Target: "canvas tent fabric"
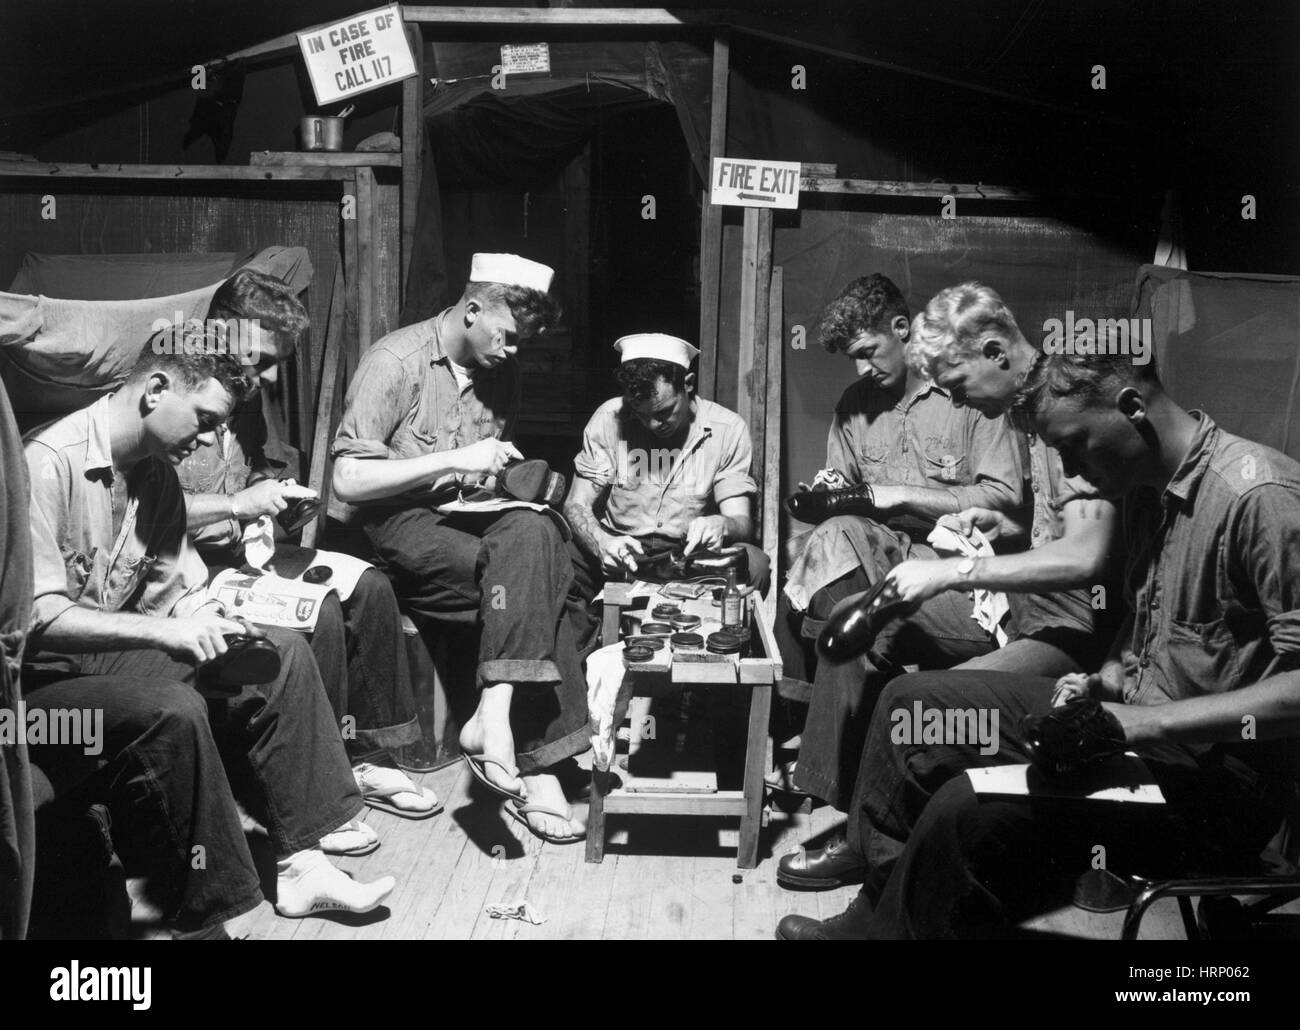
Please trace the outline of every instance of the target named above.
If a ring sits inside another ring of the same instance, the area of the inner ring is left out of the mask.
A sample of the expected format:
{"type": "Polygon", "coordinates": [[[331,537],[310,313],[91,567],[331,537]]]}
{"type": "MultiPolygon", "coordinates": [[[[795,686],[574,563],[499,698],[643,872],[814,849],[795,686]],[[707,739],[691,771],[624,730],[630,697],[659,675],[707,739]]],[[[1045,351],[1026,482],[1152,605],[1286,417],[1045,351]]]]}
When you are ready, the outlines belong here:
{"type": "Polygon", "coordinates": [[[1199,272],[1144,265],[1137,275],[1134,316],[1151,320],[1157,370],[1166,389],[1182,407],[1204,410],[1227,431],[1277,449],[1300,461],[1300,277],[1199,272]]]}
{"type": "MultiPolygon", "coordinates": [[[[269,247],[247,260],[234,262],[218,280],[183,293],[130,299],[93,300],[0,292],[0,374],[22,425],[29,426],[35,416],[53,417],[76,410],[122,381],[139,355],[157,320],[203,318],[220,282],[238,267],[248,267],[279,277],[301,292],[313,277],[310,259],[303,247],[269,247]]],[[[17,281],[30,283],[38,272],[46,283],[71,291],[96,292],[96,285],[104,280],[95,273],[95,265],[118,270],[114,279],[126,294],[157,280],[151,262],[119,262],[116,255],[98,255],[95,259],[77,258],[70,261],[35,258],[25,263],[17,281]],[[139,273],[136,280],[120,272],[134,265],[139,273]]]]}

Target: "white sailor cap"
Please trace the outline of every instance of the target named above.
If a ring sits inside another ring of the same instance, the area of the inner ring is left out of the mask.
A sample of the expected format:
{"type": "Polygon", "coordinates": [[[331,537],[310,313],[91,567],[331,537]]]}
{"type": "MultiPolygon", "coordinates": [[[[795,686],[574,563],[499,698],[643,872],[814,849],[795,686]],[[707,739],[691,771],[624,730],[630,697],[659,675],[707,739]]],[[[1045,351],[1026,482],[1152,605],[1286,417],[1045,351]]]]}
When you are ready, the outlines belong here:
{"type": "Polygon", "coordinates": [[[548,266],[514,254],[504,253],[475,253],[472,258],[469,281],[497,283],[523,287],[545,293],[549,290],[555,271],[548,266]]]}
{"type": "Polygon", "coordinates": [[[661,333],[638,333],[622,337],[615,342],[614,349],[620,353],[622,362],[648,358],[676,364],[689,369],[693,360],[699,355],[700,351],[690,343],[677,337],[661,333]]]}

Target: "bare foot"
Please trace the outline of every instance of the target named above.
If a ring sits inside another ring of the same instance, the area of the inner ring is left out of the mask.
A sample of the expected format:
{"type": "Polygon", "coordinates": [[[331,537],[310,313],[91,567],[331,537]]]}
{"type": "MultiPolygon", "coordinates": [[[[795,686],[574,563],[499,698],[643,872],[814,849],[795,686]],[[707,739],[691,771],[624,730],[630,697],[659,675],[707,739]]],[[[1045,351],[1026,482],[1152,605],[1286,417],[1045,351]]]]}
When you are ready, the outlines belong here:
{"type": "Polygon", "coordinates": [[[519,779],[515,753],[515,745],[509,723],[509,712],[513,689],[512,684],[499,684],[481,689],[479,707],[458,734],[461,748],[466,755],[484,755],[494,761],[482,763],[484,775],[496,786],[508,793],[528,796],[523,781],[519,779]]]}
{"type": "Polygon", "coordinates": [[[529,804],[542,806],[564,814],[563,818],[536,812],[527,813],[525,817],[533,828],[543,833],[556,837],[579,836],[585,832],[585,825],[574,817],[558,779],[550,773],[523,776],[529,804]]]}

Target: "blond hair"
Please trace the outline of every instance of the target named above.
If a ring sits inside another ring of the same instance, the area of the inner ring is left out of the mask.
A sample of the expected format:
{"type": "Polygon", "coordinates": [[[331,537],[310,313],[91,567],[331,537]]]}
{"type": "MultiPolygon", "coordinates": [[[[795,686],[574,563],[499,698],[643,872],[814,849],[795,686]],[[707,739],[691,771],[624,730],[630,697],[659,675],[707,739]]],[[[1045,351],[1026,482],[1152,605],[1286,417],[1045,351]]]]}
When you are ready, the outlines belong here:
{"type": "Polygon", "coordinates": [[[993,331],[1013,342],[1026,342],[1011,312],[996,291],[975,281],[969,281],[940,291],[913,320],[911,336],[906,349],[906,357],[909,365],[925,376],[933,378],[941,364],[977,354],[987,333],[993,331]]]}

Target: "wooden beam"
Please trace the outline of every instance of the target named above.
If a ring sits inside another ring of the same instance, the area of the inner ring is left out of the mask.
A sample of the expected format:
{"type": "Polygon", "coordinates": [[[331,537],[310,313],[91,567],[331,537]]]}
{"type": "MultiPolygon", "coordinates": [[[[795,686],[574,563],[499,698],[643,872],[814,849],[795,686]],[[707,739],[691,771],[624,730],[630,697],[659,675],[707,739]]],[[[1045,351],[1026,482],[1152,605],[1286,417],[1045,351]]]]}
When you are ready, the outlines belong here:
{"type": "MultiPolygon", "coordinates": [[[[769,313],[773,239],[773,211],[769,208],[760,208],[757,212],[757,250],[754,283],[751,369],[747,379],[751,419],[752,465],[758,484],[760,498],[765,494],[767,423],[767,402],[769,313]]],[[[755,514],[761,519],[763,513],[760,508],[755,514]]]]}
{"type": "Polygon", "coordinates": [[[710,203],[710,178],[714,158],[723,156],[725,147],[729,67],[729,39],[725,33],[719,33],[713,44],[712,85],[710,117],[709,160],[705,169],[706,179],[702,196],[700,270],[701,293],[699,346],[701,350],[698,393],[707,399],[716,399],[717,350],[722,266],[722,208],[710,203]]]}
{"type": "Polygon", "coordinates": [[[800,180],[800,192],[865,196],[884,196],[911,199],[940,199],[946,196],[952,196],[959,200],[974,201],[1036,201],[1044,198],[1032,193],[1012,188],[979,184],[927,183],[881,180],[868,180],[818,177],[805,175],[800,180]]]}
{"type": "Polygon", "coordinates": [[[766,399],[764,429],[766,435],[761,494],[761,546],[771,562],[771,582],[774,586],[769,595],[758,603],[759,617],[774,623],[776,595],[775,585],[779,583],[781,551],[779,540],[782,454],[782,407],[784,336],[783,315],[783,267],[775,266],[771,271],[768,310],[766,399]]]}
{"type": "Polygon", "coordinates": [[[749,427],[752,439],[754,413],[749,383],[753,363],[755,302],[757,282],[759,236],[759,209],[746,207],[743,215],[742,248],[740,279],[737,360],[736,374],[737,380],[736,411],[749,427]]]}
{"type": "Polygon", "coordinates": [[[303,180],[326,181],[344,179],[351,173],[349,168],[326,166],[263,167],[257,166],[121,164],[22,162],[0,162],[0,177],[36,179],[60,178],[71,179],[86,179],[228,181],[294,181],[303,180]]]}
{"type": "Polygon", "coordinates": [[[409,23],[444,25],[568,27],[594,26],[607,27],[705,27],[728,23],[735,15],[725,10],[684,11],[655,8],[557,8],[543,9],[520,7],[463,7],[403,6],[403,19],[409,23]]]}
{"type": "Polygon", "coordinates": [[[419,191],[423,167],[423,115],[424,53],[422,32],[417,24],[408,24],[405,29],[415,59],[416,75],[402,82],[401,118],[402,172],[400,203],[401,235],[401,303],[405,304],[416,232],[416,219],[419,191]]]}
{"type": "MultiPolygon", "coordinates": [[[[376,290],[375,260],[376,254],[374,243],[375,230],[374,219],[374,172],[368,168],[358,168],[357,173],[357,203],[356,207],[357,241],[358,337],[358,358],[366,353],[374,337],[374,306],[376,290]]],[[[355,365],[350,365],[348,372],[350,378],[355,369],[355,365]]]]}
{"type": "Polygon", "coordinates": [[[328,469],[328,449],[333,430],[333,414],[336,399],[335,395],[342,368],[342,339],[344,332],[344,310],[346,302],[346,286],[341,262],[336,262],[328,321],[323,343],[323,351],[316,391],[316,416],[310,460],[308,486],[317,491],[323,502],[321,515],[304,526],[302,541],[304,547],[314,547],[319,533],[323,527],[329,500],[329,487],[325,480],[328,469]]]}
{"type": "Polygon", "coordinates": [[[258,167],[297,167],[312,166],[335,167],[372,167],[398,168],[403,166],[402,154],[387,152],[340,152],[260,151],[250,154],[249,164],[258,167]]]}

